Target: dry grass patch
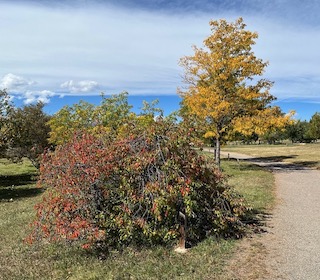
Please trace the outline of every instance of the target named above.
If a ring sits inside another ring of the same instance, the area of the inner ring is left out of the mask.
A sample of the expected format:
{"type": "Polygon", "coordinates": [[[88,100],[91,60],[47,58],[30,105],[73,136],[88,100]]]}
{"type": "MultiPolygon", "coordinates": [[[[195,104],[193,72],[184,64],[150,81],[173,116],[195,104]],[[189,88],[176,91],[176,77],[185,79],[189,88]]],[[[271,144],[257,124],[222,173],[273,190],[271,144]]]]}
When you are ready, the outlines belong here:
{"type": "Polygon", "coordinates": [[[302,165],[308,167],[320,169],[320,143],[313,143],[311,144],[295,144],[267,145],[228,145],[223,147],[223,151],[228,152],[234,152],[241,153],[253,156],[259,158],[263,159],[276,161],[280,161],[302,165]]]}
{"type": "Polygon", "coordinates": [[[271,279],[270,274],[266,267],[266,258],[267,252],[266,248],[264,244],[261,240],[261,236],[254,236],[251,238],[246,238],[239,242],[236,250],[234,254],[233,258],[230,259],[229,263],[228,278],[235,280],[240,280],[247,279],[245,280],[266,279],[271,279]]]}

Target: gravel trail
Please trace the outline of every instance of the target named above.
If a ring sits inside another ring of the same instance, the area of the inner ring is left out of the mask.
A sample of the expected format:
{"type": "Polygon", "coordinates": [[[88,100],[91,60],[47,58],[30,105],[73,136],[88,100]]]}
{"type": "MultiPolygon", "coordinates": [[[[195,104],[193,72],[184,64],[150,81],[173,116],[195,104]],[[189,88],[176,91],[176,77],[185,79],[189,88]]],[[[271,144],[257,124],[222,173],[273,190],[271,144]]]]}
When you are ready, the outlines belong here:
{"type": "Polygon", "coordinates": [[[270,222],[270,234],[266,238],[268,242],[266,246],[269,252],[268,259],[269,269],[274,270],[279,279],[320,279],[320,172],[316,170],[292,170],[288,171],[284,168],[275,172],[275,176],[277,191],[277,195],[279,202],[274,211],[274,215],[270,222]]]}
{"type": "Polygon", "coordinates": [[[296,165],[279,162],[267,162],[253,157],[240,154],[223,152],[222,155],[237,159],[249,161],[259,165],[264,166],[272,170],[275,176],[277,204],[268,223],[268,231],[263,238],[263,242],[268,252],[266,262],[269,273],[264,279],[314,280],[320,280],[320,171],[301,167],[296,165]]]}

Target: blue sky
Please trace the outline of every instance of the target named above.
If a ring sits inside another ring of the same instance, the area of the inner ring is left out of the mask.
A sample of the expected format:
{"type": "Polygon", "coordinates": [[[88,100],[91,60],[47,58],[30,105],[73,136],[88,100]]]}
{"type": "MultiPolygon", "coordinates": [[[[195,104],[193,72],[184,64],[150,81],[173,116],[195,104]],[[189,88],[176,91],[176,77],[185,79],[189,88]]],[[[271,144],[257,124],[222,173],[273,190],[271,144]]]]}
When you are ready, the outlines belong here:
{"type": "Polygon", "coordinates": [[[192,45],[202,46],[202,41],[211,33],[208,23],[211,19],[224,18],[231,21],[241,16],[250,30],[259,32],[259,37],[254,48],[256,55],[270,63],[264,76],[275,82],[272,92],[278,99],[276,103],[286,112],[294,108],[297,112],[297,118],[308,119],[315,112],[320,110],[320,50],[320,0],[236,0],[232,1],[212,0],[139,0],[108,0],[30,1],[0,0],[0,36],[2,40],[0,58],[0,88],[7,88],[16,104],[28,104],[40,100],[46,103],[46,111],[53,113],[64,105],[74,103],[82,99],[92,102],[98,102],[100,93],[113,94],[128,90],[132,104],[138,109],[143,99],[159,98],[161,107],[168,113],[179,107],[179,99],[176,95],[176,88],[182,85],[181,77],[183,70],[178,65],[179,58],[192,53],[192,45]]]}

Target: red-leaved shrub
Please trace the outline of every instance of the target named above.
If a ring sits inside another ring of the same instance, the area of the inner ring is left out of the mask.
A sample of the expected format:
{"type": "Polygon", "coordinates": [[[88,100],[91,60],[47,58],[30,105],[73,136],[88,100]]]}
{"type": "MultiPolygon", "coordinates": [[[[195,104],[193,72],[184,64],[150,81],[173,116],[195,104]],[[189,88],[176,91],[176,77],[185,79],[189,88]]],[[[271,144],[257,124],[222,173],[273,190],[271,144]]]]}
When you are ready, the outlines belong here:
{"type": "Polygon", "coordinates": [[[172,124],[162,121],[138,133],[133,130],[130,136],[115,140],[102,136],[94,136],[84,133],[75,135],[73,141],[58,147],[55,151],[45,153],[42,161],[38,186],[46,189],[43,199],[36,207],[37,215],[32,234],[28,238],[29,243],[44,238],[50,241],[60,241],[77,242],[85,248],[94,246],[117,247],[130,243],[141,244],[167,244],[179,238],[178,212],[183,213],[187,218],[187,236],[189,240],[196,241],[200,240],[208,234],[217,234],[228,235],[239,234],[242,228],[240,218],[246,209],[241,197],[236,194],[224,183],[221,173],[207,160],[191,147],[187,133],[172,124]]]}

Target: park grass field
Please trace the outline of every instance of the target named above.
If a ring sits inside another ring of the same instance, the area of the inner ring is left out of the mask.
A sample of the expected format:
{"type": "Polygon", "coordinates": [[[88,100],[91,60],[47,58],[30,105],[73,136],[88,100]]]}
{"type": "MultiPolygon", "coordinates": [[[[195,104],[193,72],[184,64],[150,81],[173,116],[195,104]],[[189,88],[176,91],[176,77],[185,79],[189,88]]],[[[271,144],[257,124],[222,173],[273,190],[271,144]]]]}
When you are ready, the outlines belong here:
{"type": "Polygon", "coordinates": [[[280,161],[301,165],[312,168],[320,169],[320,143],[312,143],[308,144],[290,144],[268,145],[227,145],[223,147],[222,151],[236,152],[245,154],[250,155],[255,157],[269,160],[280,161]]]}
{"type": "MultiPolygon", "coordinates": [[[[112,251],[106,259],[102,260],[93,255],[76,248],[57,245],[45,244],[31,247],[23,242],[28,232],[30,223],[35,215],[33,207],[41,198],[43,192],[35,187],[36,171],[27,160],[20,164],[11,164],[1,161],[0,166],[0,279],[231,279],[228,265],[230,259],[234,258],[238,240],[228,240],[209,238],[189,250],[189,252],[183,255],[175,253],[171,248],[158,247],[154,248],[145,248],[138,250],[129,247],[122,252],[112,251]]],[[[235,186],[237,190],[245,196],[252,208],[258,212],[268,211],[273,206],[273,177],[271,173],[258,167],[245,163],[240,166],[234,161],[223,161],[222,166],[229,178],[229,183],[235,186]]]]}

